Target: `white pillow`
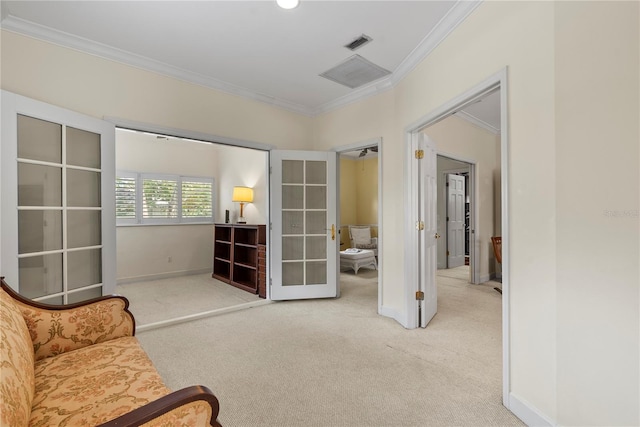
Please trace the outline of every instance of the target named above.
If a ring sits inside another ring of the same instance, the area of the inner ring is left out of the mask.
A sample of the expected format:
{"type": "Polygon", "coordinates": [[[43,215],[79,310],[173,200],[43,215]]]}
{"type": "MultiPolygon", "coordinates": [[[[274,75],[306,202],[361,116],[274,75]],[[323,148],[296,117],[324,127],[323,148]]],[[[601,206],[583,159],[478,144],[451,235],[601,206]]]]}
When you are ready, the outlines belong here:
{"type": "Polygon", "coordinates": [[[351,233],[354,245],[363,244],[371,244],[371,236],[370,227],[365,228],[351,228],[351,233]]]}

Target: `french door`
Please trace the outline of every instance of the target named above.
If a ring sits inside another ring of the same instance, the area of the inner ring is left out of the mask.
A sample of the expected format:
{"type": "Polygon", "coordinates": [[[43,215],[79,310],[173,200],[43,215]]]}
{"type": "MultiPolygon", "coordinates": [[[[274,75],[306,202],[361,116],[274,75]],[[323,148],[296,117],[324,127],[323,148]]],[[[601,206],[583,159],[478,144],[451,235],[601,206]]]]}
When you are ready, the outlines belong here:
{"type": "Polygon", "coordinates": [[[271,219],[272,223],[271,242],[271,300],[280,300],[337,297],[337,268],[338,248],[336,200],[336,152],[288,151],[275,150],[271,152],[271,219]]]}
{"type": "Polygon", "coordinates": [[[0,224],[2,237],[0,257],[0,268],[8,283],[25,297],[48,303],[71,303],[115,292],[115,147],[115,128],[112,124],[2,90],[1,207],[2,215],[0,224]]]}
{"type": "Polygon", "coordinates": [[[418,215],[419,219],[418,232],[418,290],[422,293],[418,305],[419,312],[418,323],[420,327],[426,327],[437,311],[437,285],[436,281],[437,259],[437,239],[440,237],[437,232],[437,154],[435,141],[431,140],[428,136],[421,132],[413,136],[413,151],[421,153],[417,164],[418,172],[418,215]]]}

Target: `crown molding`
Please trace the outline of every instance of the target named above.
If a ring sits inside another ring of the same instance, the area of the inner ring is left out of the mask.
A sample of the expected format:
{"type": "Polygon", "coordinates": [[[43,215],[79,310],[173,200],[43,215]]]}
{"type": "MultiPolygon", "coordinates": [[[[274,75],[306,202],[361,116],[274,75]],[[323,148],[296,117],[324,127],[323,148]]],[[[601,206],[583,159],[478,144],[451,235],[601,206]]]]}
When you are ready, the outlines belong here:
{"type": "Polygon", "coordinates": [[[468,17],[482,2],[482,0],[459,0],[436,25],[432,30],[410,54],[403,61],[394,72],[392,76],[394,86],[398,83],[418,65],[468,17]]]}
{"type": "Polygon", "coordinates": [[[296,113],[311,116],[312,110],[304,106],[271,96],[262,94],[209,77],[142,56],[54,29],[9,15],[2,21],[1,27],[6,30],[49,42],[58,45],[148,71],[175,78],[190,83],[196,84],[230,94],[250,99],[267,104],[277,106],[296,113]]]}
{"type": "Polygon", "coordinates": [[[483,0],[459,0],[438,23],[434,28],[408,56],[390,76],[353,91],[347,95],[315,108],[308,107],[279,98],[259,93],[155,60],[47,27],[18,18],[8,13],[5,17],[6,7],[3,11],[1,28],[10,31],[124,64],[216,90],[281,108],[296,113],[311,117],[328,112],[347,105],[384,92],[394,87],[426,57],[481,4],[483,0]]]}
{"type": "Polygon", "coordinates": [[[468,0],[470,1],[459,0],[436,25],[432,30],[411,53],[407,56],[390,76],[385,78],[382,82],[374,83],[364,88],[358,89],[345,96],[320,106],[314,111],[314,115],[323,114],[371,96],[376,95],[393,88],[419,64],[456,28],[481,4],[483,0],[468,0]]]}
{"type": "Polygon", "coordinates": [[[455,112],[455,117],[456,116],[469,122],[490,132],[494,134],[500,134],[500,129],[464,111],[460,110],[460,111],[455,112]]]}

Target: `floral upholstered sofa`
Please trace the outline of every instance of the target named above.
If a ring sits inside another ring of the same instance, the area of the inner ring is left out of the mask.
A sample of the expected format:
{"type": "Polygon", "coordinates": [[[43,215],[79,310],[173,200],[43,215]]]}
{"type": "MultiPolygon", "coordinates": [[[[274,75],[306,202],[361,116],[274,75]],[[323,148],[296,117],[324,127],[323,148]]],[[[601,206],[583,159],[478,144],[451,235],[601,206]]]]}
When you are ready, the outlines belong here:
{"type": "Polygon", "coordinates": [[[146,354],[134,336],[135,322],[124,297],[104,297],[81,303],[63,306],[54,306],[35,303],[18,295],[1,278],[0,289],[0,426],[152,426],[219,426],[217,419],[219,408],[218,399],[204,386],[188,387],[172,393],[165,385],[146,354]]]}

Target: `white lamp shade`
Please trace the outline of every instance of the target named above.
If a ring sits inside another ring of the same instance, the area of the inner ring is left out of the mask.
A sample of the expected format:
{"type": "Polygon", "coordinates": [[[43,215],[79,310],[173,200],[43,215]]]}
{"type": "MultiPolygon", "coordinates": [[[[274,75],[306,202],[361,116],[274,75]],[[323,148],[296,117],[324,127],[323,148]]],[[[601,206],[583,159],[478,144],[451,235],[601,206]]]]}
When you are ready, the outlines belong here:
{"type": "Polygon", "coordinates": [[[233,190],[232,202],[238,202],[249,203],[253,202],[253,189],[247,187],[237,186],[233,190]]]}

